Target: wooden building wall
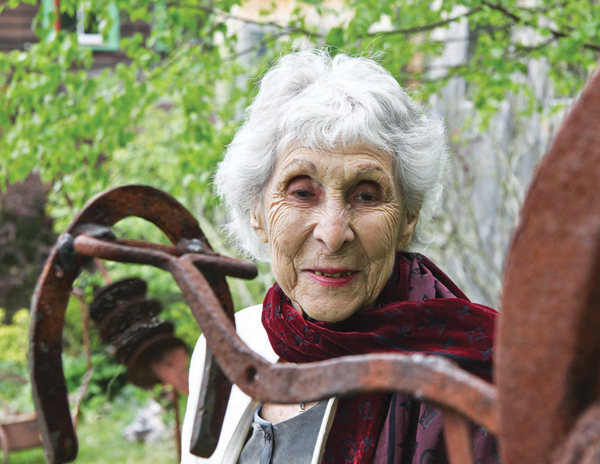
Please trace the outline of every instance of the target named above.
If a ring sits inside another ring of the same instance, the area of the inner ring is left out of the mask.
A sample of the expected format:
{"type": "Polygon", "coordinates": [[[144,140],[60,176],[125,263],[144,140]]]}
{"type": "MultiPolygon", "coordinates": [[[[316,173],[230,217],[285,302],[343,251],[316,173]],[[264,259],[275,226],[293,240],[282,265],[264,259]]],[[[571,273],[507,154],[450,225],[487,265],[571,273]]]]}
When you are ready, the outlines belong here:
{"type": "MultiPolygon", "coordinates": [[[[12,50],[26,50],[30,44],[38,41],[32,27],[34,19],[39,9],[39,5],[33,5],[21,4],[14,9],[6,8],[0,13],[0,52],[6,52],[12,50]]],[[[119,51],[94,51],[94,63],[93,68],[97,69],[100,68],[113,66],[119,62],[127,61],[125,55],[119,51]]],[[[133,22],[125,18],[121,18],[121,37],[129,37],[139,32],[147,36],[150,32],[150,25],[140,21],[133,22]]],[[[0,6],[7,1],[5,0],[0,0],[0,6]]]]}
{"type": "MultiPolygon", "coordinates": [[[[22,50],[27,48],[28,44],[38,41],[32,29],[32,24],[39,7],[36,5],[20,4],[16,9],[5,8],[0,15],[0,52],[18,49],[22,50]]],[[[0,0],[0,4],[5,2],[0,0]]]]}

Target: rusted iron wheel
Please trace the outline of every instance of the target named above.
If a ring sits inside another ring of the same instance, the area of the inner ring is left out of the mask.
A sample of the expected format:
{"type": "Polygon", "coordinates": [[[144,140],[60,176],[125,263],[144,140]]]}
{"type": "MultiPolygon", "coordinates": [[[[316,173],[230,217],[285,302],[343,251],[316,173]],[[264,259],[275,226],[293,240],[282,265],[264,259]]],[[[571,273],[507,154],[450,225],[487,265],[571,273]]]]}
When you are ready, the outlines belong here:
{"type": "Polygon", "coordinates": [[[532,463],[543,464],[553,462],[554,454],[562,447],[578,421],[597,400],[600,393],[600,226],[600,74],[596,74],[574,106],[539,168],[526,199],[507,263],[503,293],[495,373],[499,394],[499,420],[502,461],[508,464],[532,463]]]}

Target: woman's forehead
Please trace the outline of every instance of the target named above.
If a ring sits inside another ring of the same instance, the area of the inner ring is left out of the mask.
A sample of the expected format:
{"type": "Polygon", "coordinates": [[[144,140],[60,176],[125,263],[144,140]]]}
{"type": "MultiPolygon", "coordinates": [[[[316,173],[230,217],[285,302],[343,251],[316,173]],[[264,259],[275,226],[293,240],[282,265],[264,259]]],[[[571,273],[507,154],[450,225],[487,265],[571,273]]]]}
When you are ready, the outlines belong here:
{"type": "Polygon", "coordinates": [[[335,150],[317,150],[303,146],[297,146],[280,154],[275,165],[275,174],[284,174],[291,171],[301,171],[307,174],[324,174],[333,170],[340,173],[348,171],[355,175],[370,173],[389,175],[393,175],[393,161],[391,155],[380,151],[362,146],[342,148],[335,150]]]}

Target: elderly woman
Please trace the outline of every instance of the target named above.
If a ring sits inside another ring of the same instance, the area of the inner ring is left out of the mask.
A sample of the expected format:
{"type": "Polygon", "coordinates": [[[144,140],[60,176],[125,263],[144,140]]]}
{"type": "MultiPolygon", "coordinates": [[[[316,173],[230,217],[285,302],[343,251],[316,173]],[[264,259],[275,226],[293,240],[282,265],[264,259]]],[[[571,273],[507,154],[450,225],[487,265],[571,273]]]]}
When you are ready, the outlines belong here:
{"type": "MultiPolygon", "coordinates": [[[[348,355],[381,352],[438,354],[452,359],[470,371],[489,380],[495,311],[471,302],[446,275],[424,256],[412,253],[428,241],[423,231],[438,204],[447,155],[442,122],[422,112],[388,72],[371,60],[317,50],[284,55],[262,79],[259,92],[217,171],[216,186],[230,213],[229,234],[244,252],[259,260],[270,261],[276,281],[262,304],[237,313],[237,332],[250,347],[271,361],[302,363],[348,355]]],[[[258,404],[234,387],[218,448],[207,462],[240,464],[333,463],[444,463],[446,459],[440,412],[403,394],[367,394],[309,404],[258,404]]],[[[189,401],[183,436],[183,464],[205,462],[189,454],[191,430],[203,367],[205,343],[202,337],[192,357],[189,401]]],[[[496,463],[495,441],[482,428],[472,428],[477,462],[496,463]]]]}

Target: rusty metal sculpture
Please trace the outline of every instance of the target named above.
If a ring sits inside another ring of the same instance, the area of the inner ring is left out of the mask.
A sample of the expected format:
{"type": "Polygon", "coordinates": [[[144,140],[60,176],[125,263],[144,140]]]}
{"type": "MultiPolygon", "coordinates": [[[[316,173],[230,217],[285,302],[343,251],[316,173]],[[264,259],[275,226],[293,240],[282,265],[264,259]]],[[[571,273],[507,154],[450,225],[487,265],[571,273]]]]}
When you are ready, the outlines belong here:
{"type": "Polygon", "coordinates": [[[521,213],[520,224],[516,232],[505,272],[495,374],[498,389],[499,435],[504,463],[575,463],[600,462],[600,417],[596,412],[600,394],[600,183],[600,73],[596,73],[565,121],[550,150],[546,155],[532,184],[521,213]],[[587,460],[577,457],[582,444],[586,448],[595,447],[596,458],[587,460]]]}
{"type": "Polygon", "coordinates": [[[235,332],[232,303],[224,275],[253,279],[257,271],[252,264],[214,254],[196,220],[174,199],[152,187],[130,186],[110,190],[93,199],[60,237],[45,266],[33,301],[30,354],[32,384],[47,458],[52,464],[73,461],[77,452],[77,442],[70,417],[61,360],[64,313],[73,281],[87,257],[151,265],[172,273],[206,338],[209,348],[191,447],[193,454],[209,456],[216,446],[231,386],[235,382],[247,395],[270,402],[295,403],[360,392],[403,391],[443,408],[449,459],[454,464],[474,463],[469,439],[467,417],[499,435],[503,463],[596,462],[600,427],[598,369],[600,340],[595,337],[600,321],[595,280],[600,270],[600,201],[595,198],[600,181],[600,75],[596,76],[575,106],[539,171],[528,197],[508,263],[495,369],[497,388],[464,371],[445,359],[420,355],[378,354],[347,357],[303,365],[271,364],[247,347],[235,332]],[[115,238],[109,227],[127,216],[138,216],[156,224],[175,246],[158,245],[115,238]],[[558,216],[569,210],[570,220],[558,216]]]}

